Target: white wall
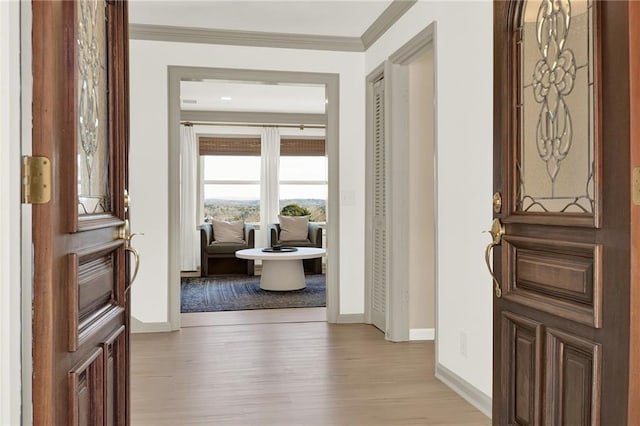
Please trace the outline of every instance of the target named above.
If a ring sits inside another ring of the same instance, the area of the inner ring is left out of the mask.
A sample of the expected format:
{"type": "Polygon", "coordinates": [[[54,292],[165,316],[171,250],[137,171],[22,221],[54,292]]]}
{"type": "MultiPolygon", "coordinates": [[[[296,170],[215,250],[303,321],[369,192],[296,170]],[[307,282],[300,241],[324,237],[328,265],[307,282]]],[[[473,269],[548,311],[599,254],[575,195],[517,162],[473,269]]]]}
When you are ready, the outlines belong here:
{"type": "Polygon", "coordinates": [[[436,154],[437,158],[437,319],[437,359],[439,363],[487,395],[491,396],[492,364],[492,289],[482,257],[489,238],[481,233],[491,225],[492,168],[492,85],[493,77],[492,34],[492,2],[486,1],[419,1],[386,33],[365,54],[366,73],[370,72],[396,50],[431,23],[436,21],[436,68],[437,128],[436,154]],[[467,356],[461,355],[460,342],[462,333],[467,336],[467,356]]]}
{"type": "Polygon", "coordinates": [[[146,234],[135,239],[134,244],[141,254],[140,273],[132,289],[132,316],[143,322],[167,322],[167,286],[180,284],[167,282],[168,230],[167,199],[168,181],[167,65],[290,71],[336,73],[340,75],[340,133],[340,248],[340,314],[362,313],[364,309],[364,120],[365,112],[364,53],[336,52],[193,44],[130,40],[130,102],[131,124],[130,179],[132,231],[146,234]]]}
{"type": "Polygon", "coordinates": [[[0,2],[0,236],[0,314],[0,425],[20,425],[21,411],[21,343],[20,316],[21,312],[20,283],[20,169],[20,77],[19,73],[20,57],[20,27],[19,4],[15,2],[0,2]]]}

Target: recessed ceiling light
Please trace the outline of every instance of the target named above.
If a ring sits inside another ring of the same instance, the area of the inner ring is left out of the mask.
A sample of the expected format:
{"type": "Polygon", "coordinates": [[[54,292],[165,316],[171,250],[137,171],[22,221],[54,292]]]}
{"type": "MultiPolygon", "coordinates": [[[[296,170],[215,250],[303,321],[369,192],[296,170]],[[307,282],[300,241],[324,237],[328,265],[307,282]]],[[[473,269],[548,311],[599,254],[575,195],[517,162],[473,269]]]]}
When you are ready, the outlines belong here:
{"type": "Polygon", "coordinates": [[[219,98],[224,101],[228,101],[232,100],[232,97],[228,96],[223,96],[219,98]]]}

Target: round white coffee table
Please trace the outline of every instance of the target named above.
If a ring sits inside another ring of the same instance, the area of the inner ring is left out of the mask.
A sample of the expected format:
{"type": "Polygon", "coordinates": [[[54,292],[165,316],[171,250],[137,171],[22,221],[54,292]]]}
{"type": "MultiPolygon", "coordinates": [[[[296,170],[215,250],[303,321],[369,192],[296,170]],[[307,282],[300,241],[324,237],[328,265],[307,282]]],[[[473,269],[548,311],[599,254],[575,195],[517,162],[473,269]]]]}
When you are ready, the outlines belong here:
{"type": "Polygon", "coordinates": [[[326,255],[326,250],[322,248],[316,248],[298,247],[296,252],[263,252],[261,248],[239,250],[235,253],[238,258],[254,260],[262,260],[262,271],[260,283],[260,288],[272,291],[286,291],[302,289],[306,287],[302,260],[320,257],[326,255]]]}

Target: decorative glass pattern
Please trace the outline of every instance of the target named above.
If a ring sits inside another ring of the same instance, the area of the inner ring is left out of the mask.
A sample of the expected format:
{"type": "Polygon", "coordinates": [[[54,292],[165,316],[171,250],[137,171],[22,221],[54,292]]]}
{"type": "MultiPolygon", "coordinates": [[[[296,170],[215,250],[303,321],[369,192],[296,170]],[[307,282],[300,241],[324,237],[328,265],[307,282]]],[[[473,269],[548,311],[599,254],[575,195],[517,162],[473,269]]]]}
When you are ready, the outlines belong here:
{"type": "Polygon", "coordinates": [[[518,192],[516,210],[527,212],[581,213],[594,214],[594,142],[593,9],[592,0],[532,0],[526,2],[517,36],[517,43],[520,62],[520,80],[518,102],[519,137],[520,141],[517,162],[518,192]]]}
{"type": "Polygon", "coordinates": [[[109,162],[108,97],[107,48],[106,19],[105,15],[106,5],[103,0],[81,0],[76,3],[77,25],[77,99],[78,105],[77,128],[78,210],[79,215],[98,214],[110,211],[109,162]]]}

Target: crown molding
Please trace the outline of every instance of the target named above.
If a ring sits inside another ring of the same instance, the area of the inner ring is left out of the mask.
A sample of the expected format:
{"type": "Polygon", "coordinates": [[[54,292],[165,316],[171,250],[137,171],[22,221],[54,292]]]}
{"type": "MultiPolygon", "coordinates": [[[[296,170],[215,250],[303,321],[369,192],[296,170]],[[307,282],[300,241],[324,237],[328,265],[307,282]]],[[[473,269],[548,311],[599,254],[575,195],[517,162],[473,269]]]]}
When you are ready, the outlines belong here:
{"type": "Polygon", "coordinates": [[[129,24],[129,35],[130,39],[159,41],[247,46],[319,50],[364,52],[364,47],[360,38],[356,37],[346,37],[264,32],[229,30],[223,30],[143,24],[129,24]]]}
{"type": "Polygon", "coordinates": [[[366,50],[378,40],[391,26],[397,22],[400,17],[404,15],[418,0],[394,0],[385,10],[369,27],[362,35],[360,38],[365,50],[366,50]]]}
{"type": "Polygon", "coordinates": [[[265,32],[228,30],[144,24],[129,24],[129,39],[174,42],[229,45],[282,48],[337,51],[363,52],[376,42],[395,22],[415,4],[417,0],[394,0],[360,37],[349,37],[265,32]]]}

